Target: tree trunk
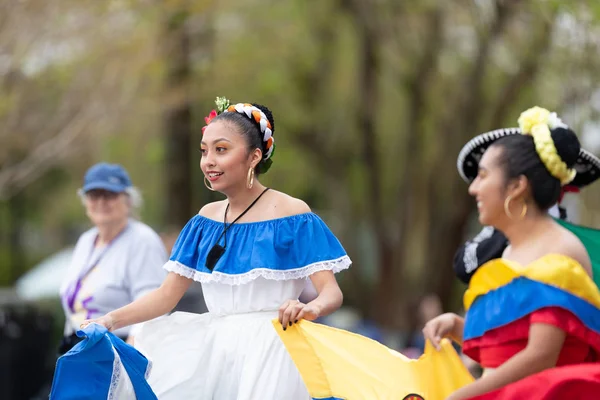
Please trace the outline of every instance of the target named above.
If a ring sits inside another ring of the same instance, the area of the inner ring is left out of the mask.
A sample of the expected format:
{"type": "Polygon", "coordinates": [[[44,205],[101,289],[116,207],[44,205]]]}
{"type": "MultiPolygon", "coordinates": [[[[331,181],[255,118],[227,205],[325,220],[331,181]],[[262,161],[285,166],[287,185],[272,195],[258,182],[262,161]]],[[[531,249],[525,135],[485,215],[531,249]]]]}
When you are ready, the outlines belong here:
{"type": "Polygon", "coordinates": [[[165,133],[165,200],[164,220],[176,226],[183,226],[188,220],[192,211],[192,161],[191,157],[192,141],[192,105],[188,88],[191,76],[189,56],[190,52],[190,40],[186,25],[187,15],[184,10],[179,10],[167,16],[163,50],[166,67],[165,102],[163,110],[163,121],[165,133]]]}
{"type": "Polygon", "coordinates": [[[24,268],[26,261],[22,240],[22,226],[25,220],[26,210],[26,205],[25,200],[21,194],[17,194],[8,199],[7,203],[7,217],[6,234],[8,239],[7,243],[8,245],[6,249],[8,256],[8,266],[7,283],[11,284],[24,272],[24,268]]]}

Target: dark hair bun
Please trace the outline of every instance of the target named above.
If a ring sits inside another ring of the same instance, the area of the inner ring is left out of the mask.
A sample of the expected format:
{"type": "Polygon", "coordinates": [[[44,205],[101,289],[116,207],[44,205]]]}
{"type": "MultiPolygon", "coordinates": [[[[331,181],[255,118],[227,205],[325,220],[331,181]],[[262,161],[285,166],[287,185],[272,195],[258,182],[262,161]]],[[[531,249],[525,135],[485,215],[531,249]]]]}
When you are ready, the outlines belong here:
{"type": "Polygon", "coordinates": [[[271,125],[271,130],[274,135],[275,127],[274,118],[269,108],[263,105],[253,103],[252,105],[256,107],[262,111],[265,114],[271,125]]]}
{"type": "Polygon", "coordinates": [[[558,153],[563,162],[565,162],[568,168],[573,168],[579,156],[581,145],[575,133],[571,129],[559,127],[552,130],[551,135],[558,153]]]}

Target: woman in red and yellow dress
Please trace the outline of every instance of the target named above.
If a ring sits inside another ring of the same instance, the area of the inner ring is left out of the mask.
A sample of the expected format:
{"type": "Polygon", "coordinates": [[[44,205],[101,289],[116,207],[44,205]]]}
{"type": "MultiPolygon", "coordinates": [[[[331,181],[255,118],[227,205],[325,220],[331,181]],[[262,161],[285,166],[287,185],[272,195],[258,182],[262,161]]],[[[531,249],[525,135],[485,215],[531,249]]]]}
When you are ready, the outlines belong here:
{"type": "Polygon", "coordinates": [[[577,237],[552,219],[546,211],[558,200],[562,187],[573,180],[580,146],[576,136],[556,115],[542,108],[535,107],[522,113],[519,119],[520,134],[499,138],[485,152],[479,162],[479,172],[468,191],[476,198],[480,223],[494,227],[505,234],[510,243],[501,257],[482,265],[473,276],[464,297],[466,315],[464,319],[454,314],[444,314],[428,322],[424,329],[425,336],[437,347],[442,337],[449,337],[463,345],[463,352],[481,364],[485,371],[481,378],[455,391],[448,399],[593,399],[600,398],[600,313],[600,293],[592,278],[591,262],[586,249],[577,237]]]}

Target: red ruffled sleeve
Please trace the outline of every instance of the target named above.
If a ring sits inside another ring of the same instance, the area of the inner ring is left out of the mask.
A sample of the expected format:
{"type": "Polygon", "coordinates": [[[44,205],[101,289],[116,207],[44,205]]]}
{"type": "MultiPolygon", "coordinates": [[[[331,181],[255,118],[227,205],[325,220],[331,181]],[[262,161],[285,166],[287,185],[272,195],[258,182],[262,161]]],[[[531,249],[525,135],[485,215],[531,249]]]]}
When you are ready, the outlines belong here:
{"type": "Polygon", "coordinates": [[[587,400],[597,400],[600,396],[600,363],[585,363],[548,369],[489,393],[471,398],[468,400],[564,400],[568,399],[587,400]]]}
{"type": "Polygon", "coordinates": [[[527,346],[530,325],[534,323],[544,323],[559,327],[568,334],[557,362],[557,366],[567,365],[598,360],[600,352],[600,335],[586,327],[576,316],[569,311],[558,307],[548,307],[534,312],[507,325],[491,330],[480,337],[468,340],[463,343],[463,352],[486,368],[496,368],[527,346]]]}

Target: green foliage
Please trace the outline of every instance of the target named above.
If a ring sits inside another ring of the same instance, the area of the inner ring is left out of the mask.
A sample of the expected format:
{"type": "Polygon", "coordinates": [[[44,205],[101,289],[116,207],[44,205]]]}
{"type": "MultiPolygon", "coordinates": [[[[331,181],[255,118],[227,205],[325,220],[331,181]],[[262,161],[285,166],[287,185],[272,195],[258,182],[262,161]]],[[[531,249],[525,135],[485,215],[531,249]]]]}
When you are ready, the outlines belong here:
{"type": "MultiPolygon", "coordinates": [[[[594,39],[599,27],[600,7],[595,2],[573,1],[496,2],[491,0],[474,2],[322,1],[173,1],[139,5],[135,2],[77,2],[61,0],[58,13],[49,15],[47,24],[31,24],[14,31],[0,30],[0,37],[14,37],[16,69],[0,86],[0,193],[22,193],[29,205],[21,223],[52,239],[41,255],[74,242],[71,233],[89,226],[76,194],[85,170],[100,159],[123,164],[145,196],[143,219],[159,230],[174,224],[166,207],[170,195],[165,189],[170,171],[164,169],[169,134],[165,127],[166,110],[177,110],[190,102],[192,115],[189,175],[194,210],[221,196],[205,190],[198,166],[200,131],[216,97],[224,95],[233,102],[257,102],[269,106],[276,120],[277,155],[262,182],[306,201],[330,220],[356,264],[343,279],[344,286],[354,291],[347,299],[370,315],[377,307],[373,295],[388,289],[390,309],[427,291],[439,292],[447,303],[452,292],[450,258],[468,224],[464,217],[473,207],[455,170],[456,154],[465,141],[483,130],[515,125],[520,110],[537,104],[558,110],[573,127],[599,118],[590,103],[600,62],[594,39]],[[1,179],[43,143],[57,138],[71,127],[80,127],[77,136],[39,168],[48,170],[16,190],[1,179]],[[74,51],[30,75],[20,73],[23,65],[47,43],[70,43],[74,51]],[[174,56],[182,46],[188,49],[182,61],[174,56]],[[187,76],[183,82],[173,86],[172,76],[187,76]]],[[[10,248],[0,245],[0,275],[7,276],[10,248]]],[[[49,11],[41,5],[28,11],[32,21],[49,11]]]]}

